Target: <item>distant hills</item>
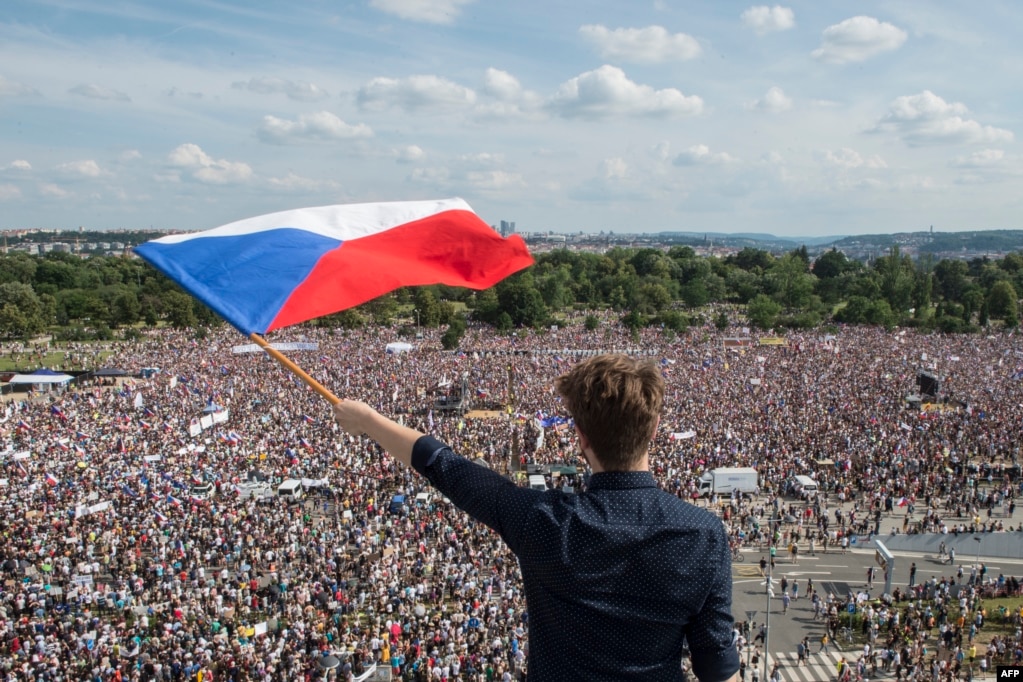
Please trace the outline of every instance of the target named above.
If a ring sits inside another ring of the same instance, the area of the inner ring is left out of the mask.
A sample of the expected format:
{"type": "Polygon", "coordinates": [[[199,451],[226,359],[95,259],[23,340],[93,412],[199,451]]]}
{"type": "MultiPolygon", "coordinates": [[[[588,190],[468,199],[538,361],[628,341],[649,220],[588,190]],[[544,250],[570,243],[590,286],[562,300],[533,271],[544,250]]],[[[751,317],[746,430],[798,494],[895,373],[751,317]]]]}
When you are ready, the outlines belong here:
{"type": "Polygon", "coordinates": [[[655,235],[663,240],[704,245],[710,242],[718,246],[737,248],[751,247],[771,251],[792,249],[802,245],[817,251],[833,248],[846,252],[879,251],[888,249],[895,245],[922,253],[1005,253],[1023,250],[1023,230],[1006,229],[954,232],[936,232],[924,231],[887,234],[849,235],[839,235],[820,237],[788,237],[762,233],[678,232],[662,232],[655,235]]]}

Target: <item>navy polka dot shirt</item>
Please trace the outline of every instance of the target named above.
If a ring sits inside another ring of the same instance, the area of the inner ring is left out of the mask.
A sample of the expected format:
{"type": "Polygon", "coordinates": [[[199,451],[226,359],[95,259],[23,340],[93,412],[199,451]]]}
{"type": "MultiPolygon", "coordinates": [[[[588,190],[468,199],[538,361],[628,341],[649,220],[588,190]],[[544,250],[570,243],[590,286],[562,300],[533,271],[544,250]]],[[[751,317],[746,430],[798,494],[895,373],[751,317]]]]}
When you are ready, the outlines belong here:
{"type": "Polygon", "coordinates": [[[593,473],[586,491],[576,495],[553,490],[543,492],[517,486],[504,476],[459,456],[433,436],[423,436],[415,443],[411,465],[462,510],[498,532],[518,558],[523,575],[529,616],[529,682],[603,681],[642,680],[646,682],[680,680],[683,643],[687,638],[694,672],[701,682],[728,680],[739,668],[739,657],[732,637],[730,550],[722,522],[713,515],[659,489],[650,471],[593,473]]]}

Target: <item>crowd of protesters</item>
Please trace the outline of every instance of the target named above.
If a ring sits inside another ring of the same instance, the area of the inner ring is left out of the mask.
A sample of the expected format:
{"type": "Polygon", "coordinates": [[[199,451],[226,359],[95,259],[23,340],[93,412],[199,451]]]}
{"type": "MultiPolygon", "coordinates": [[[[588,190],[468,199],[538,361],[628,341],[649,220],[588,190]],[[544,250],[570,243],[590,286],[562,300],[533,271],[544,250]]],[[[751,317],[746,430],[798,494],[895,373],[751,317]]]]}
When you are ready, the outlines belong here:
{"type": "MultiPolygon", "coordinates": [[[[0,444],[0,680],[254,680],[357,679],[375,667],[412,680],[523,680],[530,625],[516,560],[486,527],[474,523],[366,439],[347,436],[332,423],[326,402],[265,355],[232,352],[240,337],[225,328],[204,337],[167,330],[115,346],[103,363],[130,375],[115,382],[84,376],[60,390],[4,396],[0,444]],[[272,493],[286,477],[317,482],[307,496],[290,505],[272,493]],[[248,480],[267,478],[270,495],[238,494],[248,480]]],[[[446,441],[456,450],[510,475],[531,465],[579,465],[566,415],[551,384],[579,355],[610,351],[643,353],[660,363],[666,378],[665,414],[651,451],[651,464],[664,490],[720,509],[738,544],[760,543],[775,552],[844,551],[851,533],[875,533],[878,515],[896,511],[907,518],[906,532],[1019,532],[1023,526],[1012,514],[1021,483],[1018,467],[1023,419],[1023,343],[1016,335],[942,336],[859,328],[787,335],[785,345],[762,345],[743,328],[696,327],[681,336],[650,328],[633,335],[606,318],[594,331],[578,325],[505,335],[471,325],[457,352],[441,352],[436,331],[409,340],[411,351],[386,353],[397,328],[293,329],[270,340],[316,344],[291,356],[340,398],[356,398],[446,441]],[[698,475],[717,466],[752,466],[760,473],[761,494],[747,498],[697,500],[698,475]],[[907,402],[922,368],[942,376],[941,394],[926,410],[907,402]],[[790,483],[797,474],[811,475],[821,487],[815,499],[803,499],[790,483]],[[475,410],[444,410],[460,398],[475,410]]],[[[886,613],[870,614],[878,633],[900,631],[886,613]]],[[[550,485],[585,485],[585,477],[547,477],[550,485]]]]}

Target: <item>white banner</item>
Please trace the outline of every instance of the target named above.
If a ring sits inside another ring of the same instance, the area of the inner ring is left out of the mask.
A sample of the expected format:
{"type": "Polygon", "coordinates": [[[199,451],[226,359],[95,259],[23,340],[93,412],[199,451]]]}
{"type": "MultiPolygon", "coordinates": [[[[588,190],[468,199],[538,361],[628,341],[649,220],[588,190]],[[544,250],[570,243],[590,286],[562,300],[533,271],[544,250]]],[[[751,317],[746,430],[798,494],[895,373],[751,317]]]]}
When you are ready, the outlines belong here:
{"type": "Polygon", "coordinates": [[[224,409],[224,410],[217,412],[212,413],[213,424],[217,424],[226,422],[229,417],[229,409],[224,409]]]}
{"type": "Polygon", "coordinates": [[[214,422],[212,415],[205,415],[199,419],[199,423],[202,429],[204,430],[213,426],[214,422]]]}
{"type": "Polygon", "coordinates": [[[190,436],[195,437],[201,434],[202,430],[200,423],[197,420],[190,423],[188,431],[190,436]]]}
{"type": "Polygon", "coordinates": [[[106,510],[110,508],[110,501],[103,501],[88,507],[88,512],[91,514],[100,512],[106,510]]]}
{"type": "MultiPolygon", "coordinates": [[[[314,351],[319,349],[319,343],[293,342],[287,342],[285,343],[275,343],[269,345],[278,351],[314,351]]],[[[257,344],[246,344],[232,347],[232,354],[256,353],[264,350],[257,344]]]]}
{"type": "Polygon", "coordinates": [[[24,460],[30,458],[32,452],[25,450],[27,451],[22,451],[16,452],[12,455],[12,459],[16,461],[19,460],[24,460]]]}
{"type": "Polygon", "coordinates": [[[157,462],[162,460],[162,456],[158,454],[154,455],[148,455],[143,458],[145,462],[157,462]]]}

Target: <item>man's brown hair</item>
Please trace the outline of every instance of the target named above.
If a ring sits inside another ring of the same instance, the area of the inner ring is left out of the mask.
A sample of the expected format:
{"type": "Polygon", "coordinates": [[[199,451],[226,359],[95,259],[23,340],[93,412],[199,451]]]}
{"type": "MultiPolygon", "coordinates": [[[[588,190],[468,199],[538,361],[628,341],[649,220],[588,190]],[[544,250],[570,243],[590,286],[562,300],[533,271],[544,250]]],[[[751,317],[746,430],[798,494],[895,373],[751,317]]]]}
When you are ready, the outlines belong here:
{"type": "Polygon", "coordinates": [[[632,469],[645,452],[654,433],[663,403],[664,383],[659,369],[650,360],[638,360],[624,355],[608,354],[589,358],[578,363],[569,371],[556,379],[555,387],[580,430],[590,442],[594,453],[605,470],[616,471],[632,469]]]}

